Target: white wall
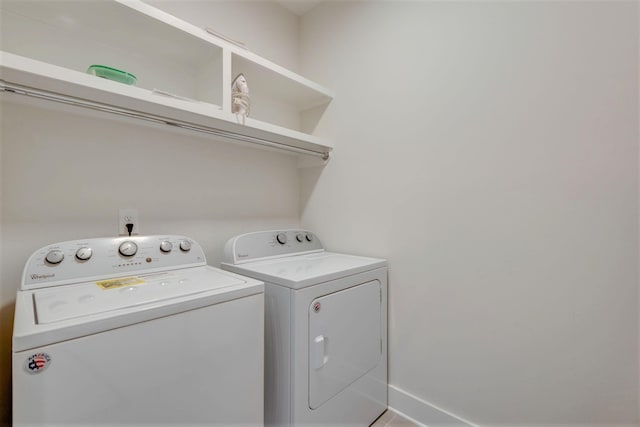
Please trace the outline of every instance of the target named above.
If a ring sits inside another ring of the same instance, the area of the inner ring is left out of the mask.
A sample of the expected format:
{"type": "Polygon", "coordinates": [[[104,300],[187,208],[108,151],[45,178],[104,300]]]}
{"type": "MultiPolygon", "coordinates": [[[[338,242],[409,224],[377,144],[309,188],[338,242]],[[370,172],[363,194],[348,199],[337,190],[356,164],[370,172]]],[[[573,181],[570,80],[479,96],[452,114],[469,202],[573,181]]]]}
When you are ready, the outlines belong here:
{"type": "MultiPolygon", "coordinates": [[[[208,262],[215,266],[221,261],[223,245],[228,238],[239,233],[255,230],[299,226],[299,177],[294,156],[214,141],[208,138],[118,119],[103,115],[82,113],[30,103],[9,103],[3,97],[2,108],[0,191],[1,196],[0,225],[1,235],[0,298],[0,425],[9,422],[11,409],[10,356],[14,298],[24,263],[33,251],[52,242],[90,237],[111,236],[116,233],[118,207],[138,208],[143,234],[172,233],[192,236],[204,246],[208,262]]],[[[228,24],[253,22],[255,10],[262,10],[259,25],[234,25],[221,31],[240,40],[258,40],[263,44],[251,43],[252,51],[292,62],[298,55],[297,19],[276,4],[267,14],[262,3],[244,2],[182,3],[184,11],[203,11],[198,17],[204,20],[210,13],[212,28],[228,20],[228,24]],[[292,20],[296,25],[282,25],[292,20]],[[268,53],[259,49],[268,46],[268,53]]]]}
{"type": "Polygon", "coordinates": [[[480,425],[616,424],[637,423],[638,367],[638,4],[634,2],[326,2],[302,19],[301,67],[304,74],[337,91],[327,116],[337,147],[332,161],[323,169],[303,172],[302,226],[315,230],[332,249],[389,258],[390,266],[390,381],[409,414],[429,424],[429,404],[480,425]]]}

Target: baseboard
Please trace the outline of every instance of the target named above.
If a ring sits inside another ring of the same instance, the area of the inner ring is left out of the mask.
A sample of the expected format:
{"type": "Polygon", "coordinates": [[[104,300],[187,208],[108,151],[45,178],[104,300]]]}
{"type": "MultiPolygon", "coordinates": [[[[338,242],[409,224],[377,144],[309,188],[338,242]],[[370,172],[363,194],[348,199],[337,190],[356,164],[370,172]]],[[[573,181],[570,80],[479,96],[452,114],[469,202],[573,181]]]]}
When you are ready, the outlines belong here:
{"type": "Polygon", "coordinates": [[[427,402],[393,385],[388,385],[388,404],[391,409],[414,422],[421,425],[431,427],[445,426],[449,427],[453,426],[462,427],[477,427],[476,425],[466,420],[427,402]]]}

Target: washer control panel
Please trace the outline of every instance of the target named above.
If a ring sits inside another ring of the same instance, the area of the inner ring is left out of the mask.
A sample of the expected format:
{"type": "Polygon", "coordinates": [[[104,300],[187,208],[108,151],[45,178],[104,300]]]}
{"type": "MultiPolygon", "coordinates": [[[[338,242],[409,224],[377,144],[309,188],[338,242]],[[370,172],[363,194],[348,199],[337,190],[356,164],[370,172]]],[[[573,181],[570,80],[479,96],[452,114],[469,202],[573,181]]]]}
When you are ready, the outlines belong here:
{"type": "Polygon", "coordinates": [[[246,262],[277,257],[317,252],[322,252],[324,249],[319,239],[310,231],[292,229],[294,230],[284,230],[253,232],[237,236],[229,240],[225,246],[224,262],[232,264],[240,264],[246,262]]]}
{"type": "Polygon", "coordinates": [[[76,283],[103,278],[121,277],[149,272],[154,272],[195,266],[206,265],[205,255],[200,245],[194,240],[185,236],[167,235],[158,236],[136,236],[112,238],[100,238],[62,242],[46,246],[34,252],[27,262],[23,274],[21,289],[23,290],[76,283]]]}

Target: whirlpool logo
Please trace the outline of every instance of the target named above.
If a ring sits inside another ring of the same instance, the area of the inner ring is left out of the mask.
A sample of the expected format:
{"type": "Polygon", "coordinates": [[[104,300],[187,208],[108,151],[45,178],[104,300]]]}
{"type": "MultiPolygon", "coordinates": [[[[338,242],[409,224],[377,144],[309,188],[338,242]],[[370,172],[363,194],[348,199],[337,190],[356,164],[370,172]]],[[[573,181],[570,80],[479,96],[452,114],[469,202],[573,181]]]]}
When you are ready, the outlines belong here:
{"type": "Polygon", "coordinates": [[[31,276],[30,276],[32,280],[40,280],[47,279],[55,277],[55,273],[50,273],[52,274],[31,274],[31,276]]]}

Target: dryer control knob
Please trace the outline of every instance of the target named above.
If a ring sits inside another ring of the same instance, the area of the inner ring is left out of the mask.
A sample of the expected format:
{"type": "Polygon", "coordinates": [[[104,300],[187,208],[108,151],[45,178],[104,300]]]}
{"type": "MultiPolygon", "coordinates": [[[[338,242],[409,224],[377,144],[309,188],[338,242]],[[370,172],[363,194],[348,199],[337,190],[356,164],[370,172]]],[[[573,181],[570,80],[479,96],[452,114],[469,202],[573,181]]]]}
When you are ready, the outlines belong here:
{"type": "Polygon", "coordinates": [[[75,255],[78,260],[84,261],[89,260],[92,256],[92,249],[88,247],[82,247],[77,250],[75,255]]]}
{"type": "Polygon", "coordinates": [[[287,235],[284,233],[278,233],[276,237],[277,242],[282,245],[284,245],[287,241],[287,235]]]}
{"type": "Polygon", "coordinates": [[[182,240],[179,246],[182,251],[186,252],[190,251],[191,247],[191,243],[190,242],[186,240],[182,240]]]}
{"type": "Polygon", "coordinates": [[[162,241],[160,244],[160,250],[165,253],[170,253],[173,247],[172,243],[169,241],[162,241]]]}
{"type": "Polygon", "coordinates": [[[307,233],[305,237],[308,242],[312,242],[313,240],[313,235],[311,233],[307,233]]]}
{"type": "Polygon", "coordinates": [[[45,258],[48,263],[53,264],[57,264],[61,262],[64,258],[64,255],[62,251],[57,249],[55,249],[48,252],[45,258]]]}
{"type": "Polygon", "coordinates": [[[304,241],[304,235],[300,233],[299,232],[296,236],[296,240],[301,243],[304,241]]]}
{"type": "Polygon", "coordinates": [[[137,246],[133,241],[125,241],[119,245],[119,253],[124,256],[129,257],[134,256],[137,252],[138,247],[137,246]]]}

